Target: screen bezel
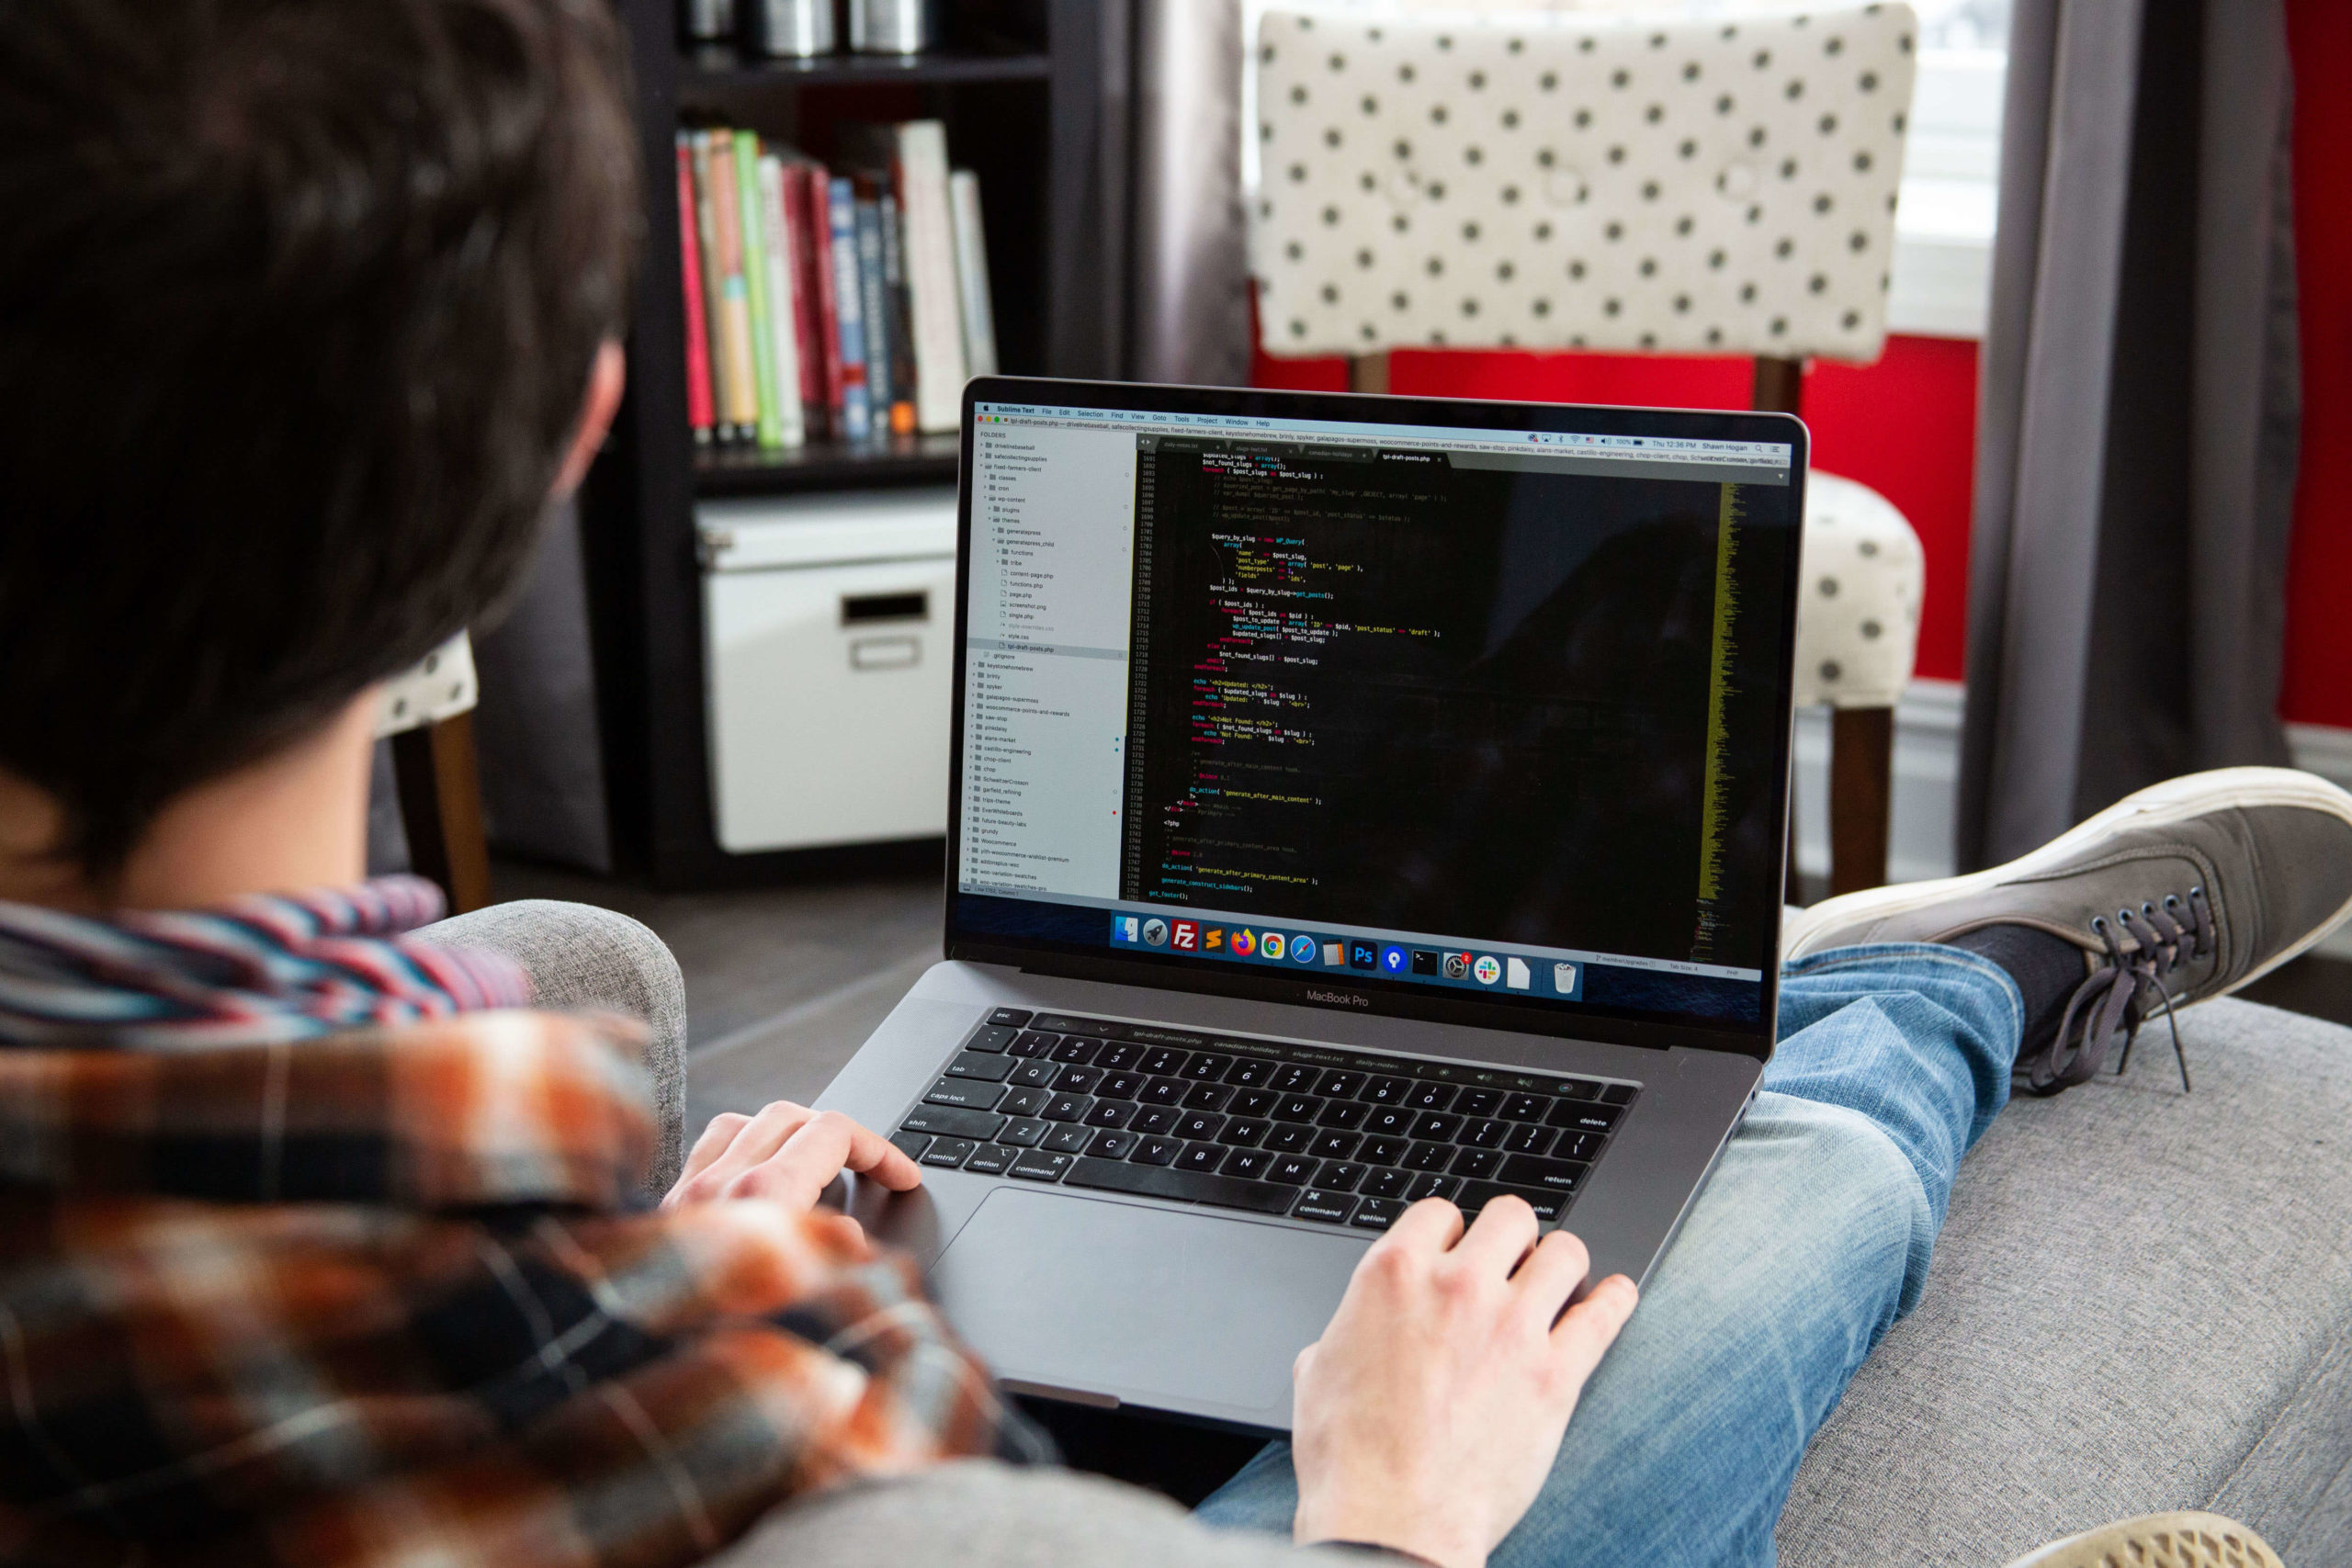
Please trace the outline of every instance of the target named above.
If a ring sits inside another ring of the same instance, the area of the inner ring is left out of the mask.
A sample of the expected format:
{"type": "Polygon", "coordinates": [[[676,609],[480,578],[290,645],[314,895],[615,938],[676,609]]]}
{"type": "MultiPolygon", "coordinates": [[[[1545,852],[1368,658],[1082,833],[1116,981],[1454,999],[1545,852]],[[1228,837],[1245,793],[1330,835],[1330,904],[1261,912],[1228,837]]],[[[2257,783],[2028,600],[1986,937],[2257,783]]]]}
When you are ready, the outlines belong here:
{"type": "MultiPolygon", "coordinates": [[[[1796,450],[1789,471],[1801,530],[1810,433],[1794,415],[1741,411],[1702,411],[989,377],[972,379],[965,388],[960,420],[954,671],[944,930],[946,958],[1012,966],[1043,975],[1649,1047],[1727,1051],[1767,1060],[1774,1040],[1779,986],[1777,963],[1763,965],[1761,1019],[1754,1024],[1626,1017],[1532,998],[1508,1001],[1365,976],[1283,970],[1156,952],[1098,951],[957,931],[976,407],[985,401],[1150,412],[1589,434],[1791,443],[1796,450]]],[[[1792,549],[1784,570],[1781,647],[1776,662],[1783,718],[1774,736],[1773,816],[1778,821],[1775,886],[1786,883],[1796,610],[1802,550],[1792,549]]],[[[1781,908],[1776,900],[1769,919],[1771,953],[1779,949],[1781,908]]]]}

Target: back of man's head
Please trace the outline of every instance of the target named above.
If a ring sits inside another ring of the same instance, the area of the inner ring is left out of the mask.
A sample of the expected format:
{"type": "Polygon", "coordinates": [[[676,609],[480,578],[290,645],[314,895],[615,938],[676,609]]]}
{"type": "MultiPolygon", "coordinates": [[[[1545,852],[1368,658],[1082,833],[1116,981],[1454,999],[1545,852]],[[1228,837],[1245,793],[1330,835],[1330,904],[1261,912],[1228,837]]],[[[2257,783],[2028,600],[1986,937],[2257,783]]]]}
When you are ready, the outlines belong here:
{"type": "Polygon", "coordinates": [[[165,801],[301,735],[501,600],[525,567],[601,343],[621,331],[637,213],[634,130],[606,0],[0,0],[0,769],[47,791],[66,813],[61,854],[100,879],[120,863],[165,801]]]}

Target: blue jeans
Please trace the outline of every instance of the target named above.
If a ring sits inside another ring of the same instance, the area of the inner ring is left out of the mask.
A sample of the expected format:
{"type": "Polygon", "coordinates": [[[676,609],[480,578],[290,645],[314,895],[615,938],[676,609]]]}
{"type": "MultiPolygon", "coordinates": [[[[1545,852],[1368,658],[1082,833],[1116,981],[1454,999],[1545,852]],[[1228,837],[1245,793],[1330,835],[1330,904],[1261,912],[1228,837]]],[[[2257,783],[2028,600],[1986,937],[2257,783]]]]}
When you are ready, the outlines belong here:
{"type": "MultiPolygon", "coordinates": [[[[1773,1529],[1806,1446],[1881,1337],[1918,1301],[1958,1163],[2006,1101],[2022,1021],[2022,998],[2008,975],[1976,954],[1943,946],[1892,944],[1828,950],[1784,969],[1778,1046],[1758,1098],[1622,1335],[1586,1389],[1544,1492],[1492,1558],[1498,1568],[1770,1564],[1773,1529]]],[[[1266,1448],[1199,1509],[1211,1524],[1288,1533],[1297,1495],[1288,1444],[1266,1448]]]]}

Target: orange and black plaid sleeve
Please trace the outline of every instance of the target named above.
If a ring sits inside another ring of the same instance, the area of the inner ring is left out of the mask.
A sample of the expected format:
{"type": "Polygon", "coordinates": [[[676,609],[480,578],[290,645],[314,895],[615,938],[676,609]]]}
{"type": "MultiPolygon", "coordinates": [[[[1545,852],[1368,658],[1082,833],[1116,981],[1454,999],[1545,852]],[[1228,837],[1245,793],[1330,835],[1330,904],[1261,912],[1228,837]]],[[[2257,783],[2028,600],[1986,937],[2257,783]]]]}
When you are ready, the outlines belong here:
{"type": "Polygon", "coordinates": [[[922,1292],[914,1269],[838,1218],[753,1201],[643,1213],[619,1209],[650,1145],[629,1039],[593,1021],[511,1012],[287,1047],[161,1056],[109,1052],[0,1052],[0,1562],[140,1557],[161,1562],[347,1564],[401,1562],[671,1564],[707,1557],[775,1503],[846,1478],[906,1471],[956,1455],[1043,1458],[1045,1441],[1008,1407],[922,1292]]]}

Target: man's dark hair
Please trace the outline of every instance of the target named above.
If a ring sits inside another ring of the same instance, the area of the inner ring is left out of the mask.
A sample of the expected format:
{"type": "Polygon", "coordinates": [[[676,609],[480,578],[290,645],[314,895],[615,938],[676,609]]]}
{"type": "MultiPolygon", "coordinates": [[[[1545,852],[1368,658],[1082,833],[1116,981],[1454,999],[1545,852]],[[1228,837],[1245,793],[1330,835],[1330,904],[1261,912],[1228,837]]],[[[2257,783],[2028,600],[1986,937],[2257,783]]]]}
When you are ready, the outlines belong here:
{"type": "Polygon", "coordinates": [[[101,882],[116,873],[166,801],[290,741],[503,601],[526,567],[601,343],[622,330],[638,219],[635,129],[608,0],[0,0],[0,768],[52,794],[67,813],[59,853],[101,882]]]}

